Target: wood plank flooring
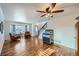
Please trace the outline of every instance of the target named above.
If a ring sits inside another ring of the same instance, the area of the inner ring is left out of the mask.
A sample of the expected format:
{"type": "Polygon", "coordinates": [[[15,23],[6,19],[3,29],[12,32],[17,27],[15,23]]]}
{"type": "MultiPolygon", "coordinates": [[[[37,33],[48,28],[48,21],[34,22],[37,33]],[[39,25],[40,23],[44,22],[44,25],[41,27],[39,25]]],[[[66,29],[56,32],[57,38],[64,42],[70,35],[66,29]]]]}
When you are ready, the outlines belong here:
{"type": "MultiPolygon", "coordinates": [[[[29,39],[27,39],[21,38],[20,41],[11,41],[9,40],[5,41],[2,51],[1,56],[39,56],[40,52],[42,54],[43,52],[45,55],[46,56],[50,56],[48,55],[53,56],[75,56],[76,54],[74,49],[73,51],[73,49],[62,46],[54,44],[50,44],[50,45],[46,43],[42,43],[44,42],[42,40],[37,38],[38,37],[33,37],[29,39]],[[48,52],[44,53],[44,51],[46,51],[48,48],[48,52]],[[52,51],[55,50],[54,54],[53,51],[51,54],[50,52],[52,51]]],[[[44,56],[44,55],[43,54],[43,56],[44,56]]]]}

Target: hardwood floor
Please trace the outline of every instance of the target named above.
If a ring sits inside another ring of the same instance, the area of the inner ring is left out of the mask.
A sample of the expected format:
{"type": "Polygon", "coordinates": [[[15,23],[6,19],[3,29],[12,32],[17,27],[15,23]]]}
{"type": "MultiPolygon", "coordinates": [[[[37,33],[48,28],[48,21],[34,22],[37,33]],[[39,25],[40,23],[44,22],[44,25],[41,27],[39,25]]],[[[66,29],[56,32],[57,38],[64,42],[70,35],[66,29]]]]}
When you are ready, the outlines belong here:
{"type": "Polygon", "coordinates": [[[20,41],[15,41],[16,42],[8,41],[9,40],[5,41],[4,45],[2,50],[1,56],[39,56],[40,54],[43,54],[42,56],[46,55],[45,56],[49,56],[50,55],[50,56],[75,56],[76,54],[75,54],[75,50],[65,47],[64,46],[56,45],[56,44],[51,44],[50,46],[49,44],[43,43],[43,41],[41,39],[38,39],[37,37],[33,37],[29,39],[24,39],[24,38],[21,38],[20,41]],[[52,51],[54,51],[53,53],[52,51]],[[46,51],[47,51],[47,52],[46,51]],[[45,53],[44,52],[45,52],[45,53]],[[44,53],[44,54],[43,53],[44,53]]]}

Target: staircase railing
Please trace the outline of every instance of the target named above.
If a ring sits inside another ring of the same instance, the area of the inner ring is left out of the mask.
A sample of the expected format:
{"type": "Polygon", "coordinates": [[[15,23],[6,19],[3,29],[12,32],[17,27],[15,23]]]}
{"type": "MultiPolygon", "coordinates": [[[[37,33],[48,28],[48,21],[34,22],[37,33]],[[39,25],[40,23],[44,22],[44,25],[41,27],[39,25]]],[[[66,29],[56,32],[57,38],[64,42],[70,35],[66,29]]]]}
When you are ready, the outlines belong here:
{"type": "Polygon", "coordinates": [[[47,21],[38,31],[38,36],[39,36],[41,32],[47,28],[47,21]]]}

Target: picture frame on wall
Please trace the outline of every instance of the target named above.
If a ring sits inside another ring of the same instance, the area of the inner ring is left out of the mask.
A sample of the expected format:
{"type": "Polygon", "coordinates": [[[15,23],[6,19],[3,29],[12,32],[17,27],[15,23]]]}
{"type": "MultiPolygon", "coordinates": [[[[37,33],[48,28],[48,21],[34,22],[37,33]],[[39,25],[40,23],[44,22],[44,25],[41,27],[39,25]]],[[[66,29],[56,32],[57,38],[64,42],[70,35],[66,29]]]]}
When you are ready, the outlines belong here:
{"type": "Polygon", "coordinates": [[[0,23],[0,33],[1,31],[1,21],[0,23]]]}
{"type": "Polygon", "coordinates": [[[2,35],[3,33],[3,21],[1,21],[0,24],[0,31],[2,35]]]}

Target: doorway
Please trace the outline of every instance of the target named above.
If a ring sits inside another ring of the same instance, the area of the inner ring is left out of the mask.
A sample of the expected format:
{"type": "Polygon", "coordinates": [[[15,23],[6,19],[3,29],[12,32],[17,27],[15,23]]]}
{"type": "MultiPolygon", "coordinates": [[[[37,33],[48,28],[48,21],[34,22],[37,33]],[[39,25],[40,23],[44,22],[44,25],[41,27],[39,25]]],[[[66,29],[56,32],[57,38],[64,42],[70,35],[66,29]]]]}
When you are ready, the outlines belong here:
{"type": "Polygon", "coordinates": [[[79,57],[79,21],[75,24],[76,32],[76,42],[77,54],[79,57]]]}

